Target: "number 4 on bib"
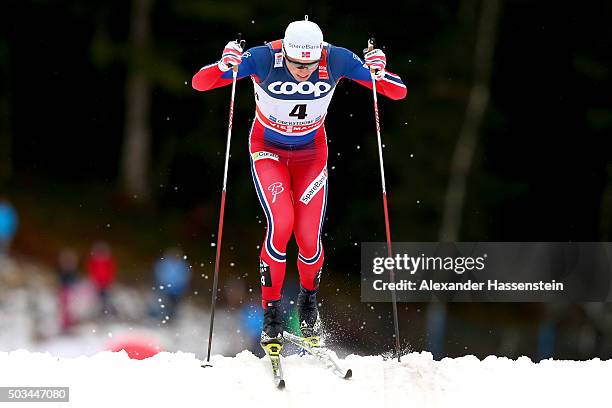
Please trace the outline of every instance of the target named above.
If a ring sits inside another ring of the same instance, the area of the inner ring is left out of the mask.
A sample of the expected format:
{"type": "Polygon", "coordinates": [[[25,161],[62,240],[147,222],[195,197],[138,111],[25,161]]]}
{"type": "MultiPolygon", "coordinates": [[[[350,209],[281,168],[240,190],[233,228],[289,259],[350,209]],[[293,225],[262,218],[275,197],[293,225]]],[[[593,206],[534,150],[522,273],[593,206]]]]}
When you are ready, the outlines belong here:
{"type": "Polygon", "coordinates": [[[306,109],[307,104],[297,104],[293,109],[289,115],[290,116],[296,117],[301,120],[302,119],[303,119],[307,116],[306,109]]]}

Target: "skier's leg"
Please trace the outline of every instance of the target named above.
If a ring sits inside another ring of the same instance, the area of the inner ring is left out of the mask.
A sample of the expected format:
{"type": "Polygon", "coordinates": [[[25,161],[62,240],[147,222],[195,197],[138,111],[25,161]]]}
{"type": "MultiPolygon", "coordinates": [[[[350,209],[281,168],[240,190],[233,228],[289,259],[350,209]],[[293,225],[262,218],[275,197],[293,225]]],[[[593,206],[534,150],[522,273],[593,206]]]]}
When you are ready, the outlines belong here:
{"type": "MultiPolygon", "coordinates": [[[[318,192],[306,203],[296,199],[294,207],[295,218],[294,225],[294,232],[299,249],[298,260],[297,265],[299,273],[301,286],[308,290],[314,290],[318,289],[321,270],[324,258],[324,251],[321,239],[327,201],[327,176],[325,167],[323,166],[314,177],[307,178],[312,181],[319,182],[321,186],[318,192]]],[[[299,189],[296,198],[303,196],[305,190],[299,189]]]]}
{"type": "Polygon", "coordinates": [[[286,165],[276,160],[267,158],[256,160],[252,159],[252,170],[255,187],[267,221],[266,232],[261,252],[260,265],[260,276],[262,288],[262,306],[266,308],[266,302],[280,299],[286,264],[286,247],[292,232],[294,215],[289,188],[290,177],[286,165]]]}
{"type": "MultiPolygon", "coordinates": [[[[290,187],[290,174],[287,165],[287,160],[282,151],[268,145],[264,140],[264,130],[262,126],[255,122],[251,131],[249,146],[251,157],[251,168],[254,185],[267,222],[266,234],[262,246],[260,257],[260,280],[262,288],[262,305],[264,309],[278,307],[286,268],[286,247],[292,233],[294,216],[290,187]]],[[[277,331],[282,334],[282,326],[278,324],[273,324],[275,336],[277,331]]],[[[276,316],[275,312],[267,314],[271,316],[276,316]]],[[[263,328],[267,326],[266,321],[263,328]]]]}
{"type": "MultiPolygon", "coordinates": [[[[320,237],[323,222],[325,215],[325,209],[327,197],[327,180],[324,180],[322,189],[306,204],[296,200],[294,230],[299,249],[298,262],[298,268],[300,279],[300,290],[297,301],[298,316],[302,335],[306,337],[320,336],[320,321],[318,312],[316,296],[318,292],[324,258],[324,252],[320,237]]],[[[323,175],[318,177],[327,177],[323,175]]]]}
{"type": "Polygon", "coordinates": [[[327,202],[327,146],[323,144],[303,152],[300,157],[295,157],[289,165],[292,179],[292,189],[294,196],[294,233],[299,249],[297,268],[299,272],[301,286],[308,290],[318,290],[321,269],[324,257],[324,252],[321,238],[327,202]]]}
{"type": "Polygon", "coordinates": [[[324,257],[324,252],[321,239],[327,201],[327,172],[326,168],[327,154],[327,148],[325,144],[319,143],[312,149],[305,152],[290,164],[290,168],[293,182],[292,187],[294,194],[294,211],[295,215],[294,232],[299,249],[298,262],[298,269],[300,277],[300,291],[297,301],[299,321],[302,334],[306,337],[319,336],[320,322],[318,315],[316,295],[318,291],[324,257]]]}

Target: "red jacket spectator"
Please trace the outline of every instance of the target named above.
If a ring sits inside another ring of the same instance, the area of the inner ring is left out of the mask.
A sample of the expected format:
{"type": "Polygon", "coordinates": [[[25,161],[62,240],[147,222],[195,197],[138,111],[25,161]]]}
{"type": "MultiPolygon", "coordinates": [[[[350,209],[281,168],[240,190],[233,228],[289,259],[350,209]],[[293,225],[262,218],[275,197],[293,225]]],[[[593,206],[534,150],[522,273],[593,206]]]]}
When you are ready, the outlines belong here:
{"type": "Polygon", "coordinates": [[[116,276],[117,266],[114,258],[108,245],[104,243],[97,243],[94,246],[91,254],[87,262],[87,271],[92,282],[100,289],[106,289],[113,284],[116,276]]]}

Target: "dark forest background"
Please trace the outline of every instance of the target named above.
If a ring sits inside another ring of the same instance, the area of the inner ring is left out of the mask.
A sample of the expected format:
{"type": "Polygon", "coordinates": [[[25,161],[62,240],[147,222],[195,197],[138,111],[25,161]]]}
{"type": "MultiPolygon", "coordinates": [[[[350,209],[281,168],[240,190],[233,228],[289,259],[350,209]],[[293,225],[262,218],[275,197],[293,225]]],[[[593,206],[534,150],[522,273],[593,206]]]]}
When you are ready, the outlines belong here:
{"type": "MultiPolygon", "coordinates": [[[[231,1],[161,0],[103,1],[4,0],[0,17],[0,193],[16,205],[21,220],[14,251],[50,264],[60,248],[68,244],[86,253],[94,239],[110,241],[119,259],[121,279],[134,285],[147,283],[147,269],[169,244],[183,247],[197,272],[192,287],[210,291],[210,281],[199,277],[212,271],[222,176],[230,88],[201,93],[191,89],[191,77],[201,67],[218,59],[225,43],[241,33],[249,48],[282,37],[287,24],[307,14],[322,27],[326,41],[360,53],[372,34],[388,56],[388,69],[401,76],[408,88],[408,97],[400,102],[379,98],[392,234],[394,241],[612,241],[612,106],[611,101],[612,3],[604,1],[568,2],[506,0],[412,1],[355,6],[329,1],[231,1]]],[[[327,256],[323,287],[324,312],[346,327],[372,320],[370,332],[351,336],[389,349],[390,317],[385,305],[359,305],[360,242],[385,240],[375,128],[370,91],[346,80],[339,85],[328,116],[330,187],[324,242],[327,256]]],[[[257,259],[265,225],[248,170],[247,135],[255,107],[249,80],[241,80],[237,87],[222,260],[222,282],[248,273],[257,294],[257,259]]],[[[486,354],[502,353],[508,331],[521,333],[517,353],[535,355],[535,331],[548,311],[543,304],[450,305],[445,354],[486,354]]],[[[416,349],[427,348],[426,305],[403,304],[400,309],[405,343],[416,349]]],[[[573,330],[588,320],[580,308],[570,308],[558,324],[569,327],[566,347],[558,348],[558,357],[584,357],[571,342],[573,330]]],[[[601,344],[587,354],[612,355],[609,347],[601,344]]],[[[202,290],[199,301],[207,305],[210,295],[202,290]]],[[[294,263],[288,263],[288,277],[297,273],[294,263]]]]}

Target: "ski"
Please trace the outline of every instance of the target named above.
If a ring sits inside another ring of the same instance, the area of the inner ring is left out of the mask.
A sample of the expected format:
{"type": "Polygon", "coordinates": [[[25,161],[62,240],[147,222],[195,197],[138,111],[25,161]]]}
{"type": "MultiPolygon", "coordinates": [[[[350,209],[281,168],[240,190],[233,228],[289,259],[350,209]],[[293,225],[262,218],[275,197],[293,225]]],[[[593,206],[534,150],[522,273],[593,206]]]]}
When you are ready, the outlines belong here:
{"type": "Polygon", "coordinates": [[[272,343],[265,345],[261,345],[270,360],[275,385],[279,389],[285,389],[285,381],[283,377],[283,373],[281,361],[280,354],[282,347],[281,345],[272,343]]]}
{"type": "Polygon", "coordinates": [[[324,347],[317,337],[312,337],[306,338],[294,335],[284,331],[284,338],[299,347],[300,347],[313,356],[336,375],[344,379],[348,379],[352,377],[352,369],[343,370],[341,367],[332,351],[324,347]]]}

